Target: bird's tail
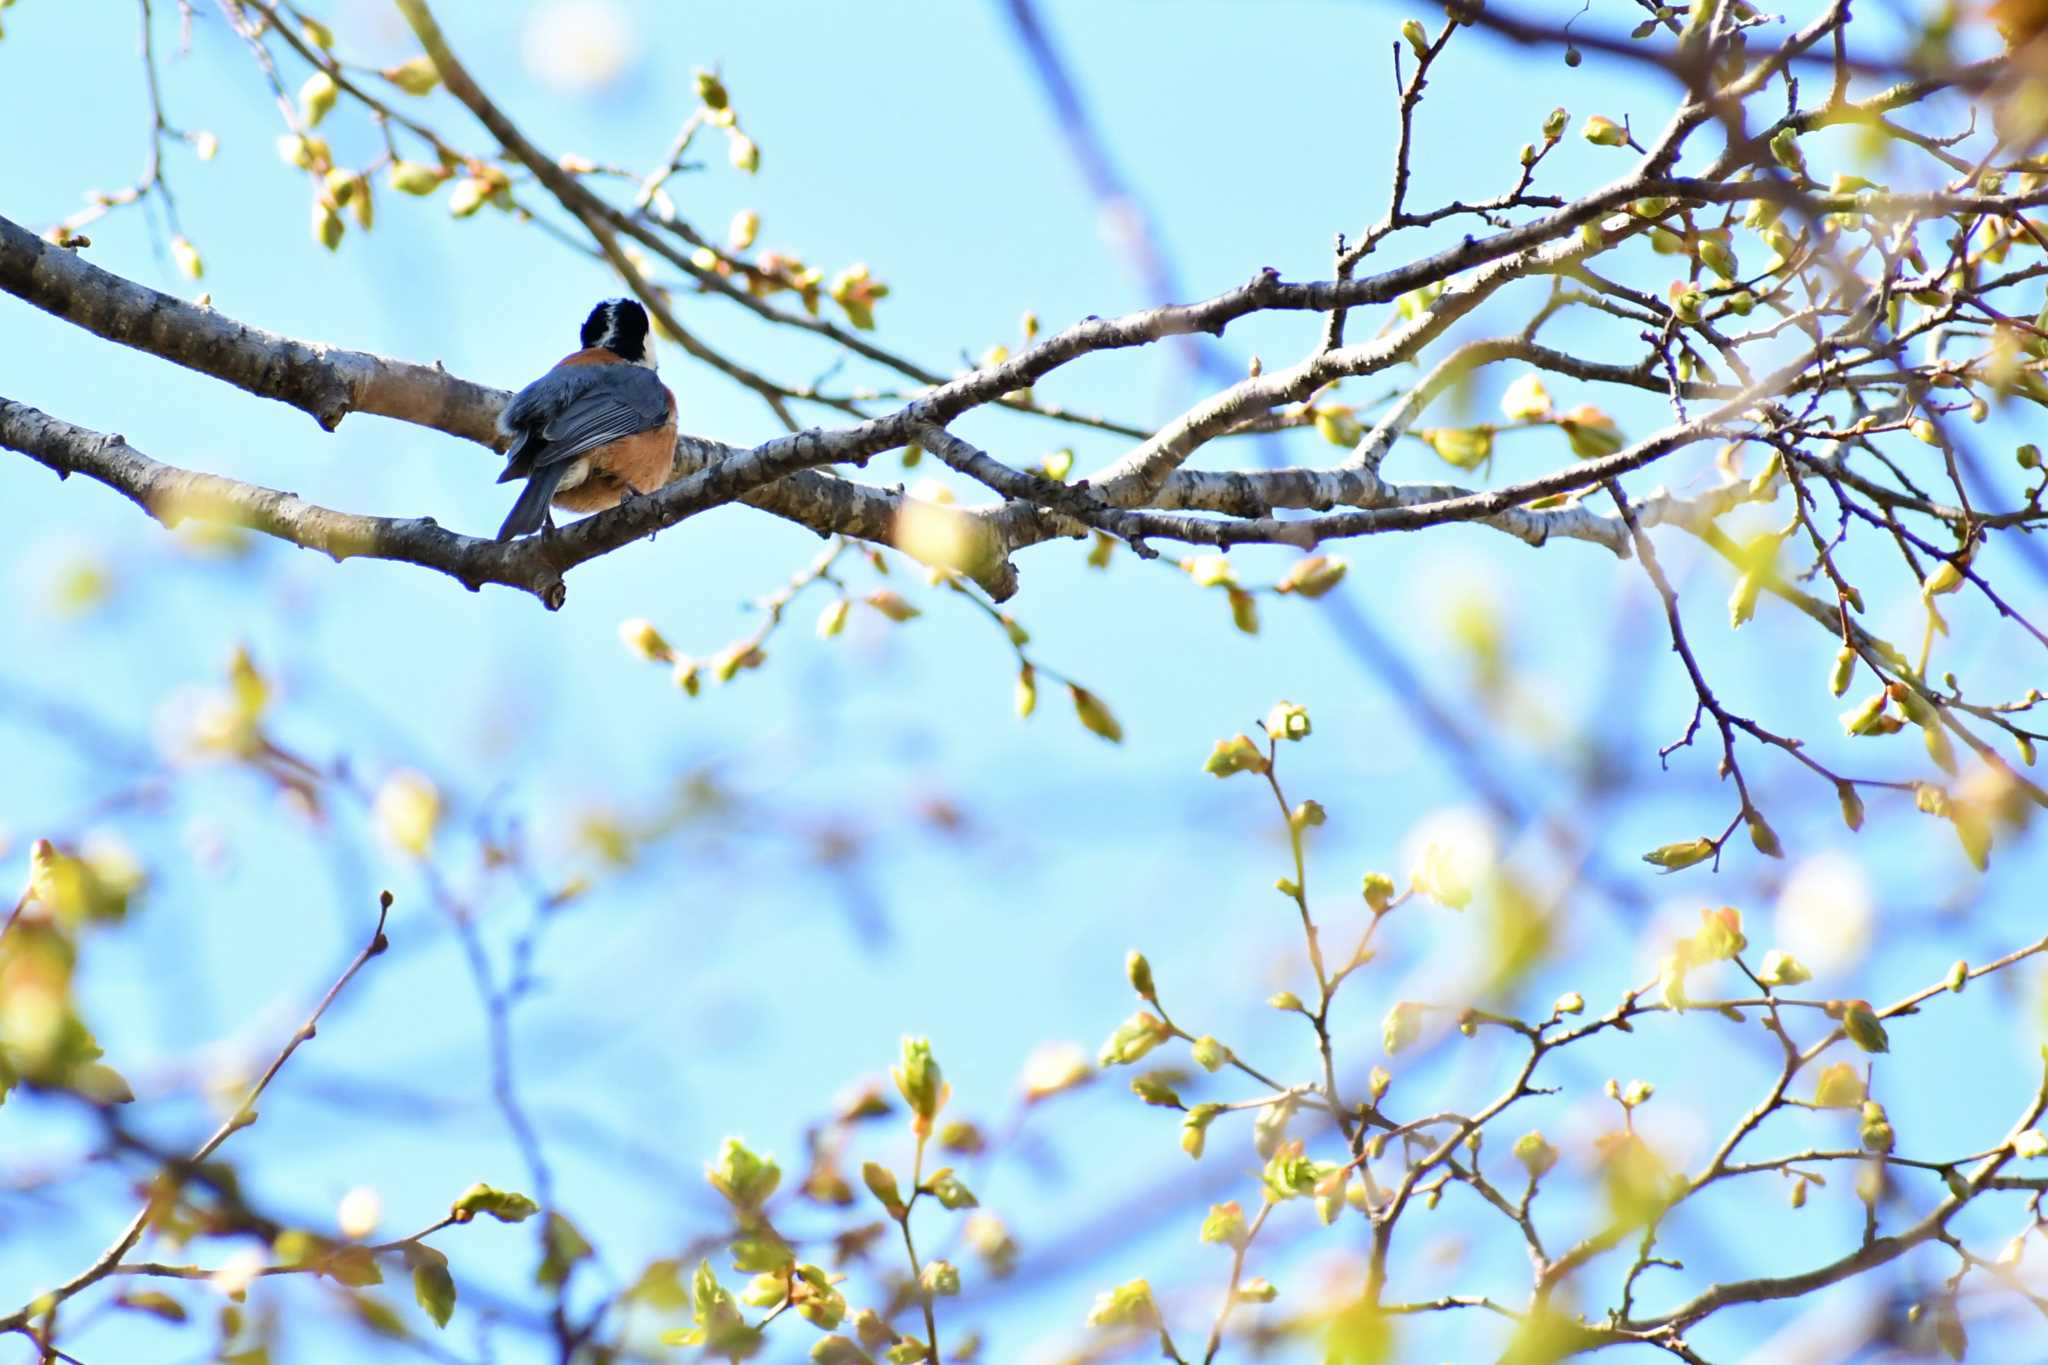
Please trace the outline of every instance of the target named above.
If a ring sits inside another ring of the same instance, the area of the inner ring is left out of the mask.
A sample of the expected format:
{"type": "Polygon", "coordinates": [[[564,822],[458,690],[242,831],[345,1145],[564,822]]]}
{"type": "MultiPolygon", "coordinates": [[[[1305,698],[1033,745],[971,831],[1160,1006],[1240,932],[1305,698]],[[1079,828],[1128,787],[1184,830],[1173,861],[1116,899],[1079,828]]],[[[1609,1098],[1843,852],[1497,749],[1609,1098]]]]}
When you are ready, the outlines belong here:
{"type": "Polygon", "coordinates": [[[524,488],[498,533],[497,540],[502,542],[540,529],[546,516],[549,503],[565,470],[565,465],[559,462],[542,466],[532,471],[524,488]]]}

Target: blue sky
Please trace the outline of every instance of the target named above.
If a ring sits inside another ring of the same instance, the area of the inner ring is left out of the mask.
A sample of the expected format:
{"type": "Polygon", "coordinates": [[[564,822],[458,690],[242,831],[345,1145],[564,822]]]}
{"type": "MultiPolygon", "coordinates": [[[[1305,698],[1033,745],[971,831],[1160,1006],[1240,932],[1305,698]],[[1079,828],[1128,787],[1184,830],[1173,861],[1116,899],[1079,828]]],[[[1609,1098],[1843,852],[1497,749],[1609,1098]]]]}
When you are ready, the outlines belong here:
{"type": "MultiPolygon", "coordinates": [[[[148,773],[177,697],[217,684],[238,642],[277,680],[280,742],[373,783],[400,766],[433,773],[451,800],[441,864],[460,892],[476,884],[473,822],[526,830],[542,883],[592,876],[597,890],[549,922],[515,1032],[523,1093],[549,1142],[559,1194],[620,1277],[713,1222],[699,1167],[734,1132],[800,1166],[802,1129],[845,1087],[882,1074],[904,1033],[931,1035],[964,1113],[1000,1125],[1027,1055],[1049,1039],[1094,1047],[1131,1008],[1122,954],[1144,947],[1169,1001],[1204,1001],[1205,1027],[1291,1076],[1312,1074],[1305,1030],[1262,1002],[1305,976],[1293,912],[1269,889],[1286,855],[1263,791],[1199,773],[1211,740],[1248,727],[1282,695],[1310,706],[1317,733],[1286,760],[1290,795],[1322,800],[1310,889],[1332,924],[1354,923],[1361,871],[1406,872],[1417,828],[1476,807],[1473,792],[1317,604],[1264,598],[1259,637],[1234,632],[1219,596],[1127,555],[1097,574],[1075,544],[1029,551],[1015,610],[1040,658],[1103,695],[1125,723],[1120,748],[1083,733],[1053,694],[1028,724],[1011,716],[1011,651],[977,611],[897,570],[923,617],[818,642],[808,595],[757,671],[691,701],[617,644],[621,618],[649,617],[682,649],[705,654],[753,626],[747,604],[803,564],[816,538],[747,508],[721,509],[576,571],[562,613],[409,569],[258,545],[233,562],[196,557],[107,491],[0,458],[0,503],[18,513],[0,564],[0,766],[0,882],[21,872],[28,838],[111,830],[145,853],[155,885],[129,928],[94,942],[84,992],[104,1046],[150,1100],[147,1130],[181,1144],[202,1130],[196,1083],[273,1049],[362,938],[374,889],[394,889],[393,955],[371,966],[229,1149],[260,1193],[316,1219],[357,1184],[380,1190],[391,1236],[428,1222],[469,1182],[528,1183],[490,1103],[477,1000],[420,876],[344,798],[313,828],[240,770],[180,770],[164,803],[95,811],[148,773]],[[739,803],[617,870],[595,864],[575,833],[593,812],[649,823],[706,773],[739,803]],[[108,602],[83,616],[54,609],[51,586],[81,563],[109,576],[108,602]],[[47,702],[86,712],[143,761],[50,720],[47,702]],[[819,841],[846,834],[866,850],[850,869],[819,866],[819,841]],[[964,833],[935,835],[929,805],[960,809],[964,833]]],[[[764,159],[755,179],[711,163],[671,185],[680,210],[707,229],[753,207],[762,238],[827,270],[864,260],[894,291],[880,308],[885,343],[943,369],[1016,337],[1026,309],[1052,326],[1149,302],[1103,231],[995,5],[620,3],[621,70],[601,91],[553,85],[524,48],[547,4],[438,5],[454,46],[545,149],[636,167],[657,160],[691,104],[690,70],[716,65],[764,159]]],[[[2007,848],[1981,888],[1943,826],[1878,802],[1861,840],[1842,831],[1829,795],[1778,755],[1744,758],[1794,859],[1653,880],[1636,854],[1726,821],[1705,749],[1655,765],[1691,703],[1637,568],[1572,542],[1535,551],[1475,527],[1350,544],[1348,602],[1466,728],[1525,805],[1590,836],[1614,896],[1580,885],[1560,894],[1560,953],[1525,988],[1529,1006],[1575,988],[1598,1006],[1654,973],[1655,943],[1711,903],[1744,907],[1760,950],[1789,882],[1836,909],[1867,895],[1875,931],[1837,963],[1826,993],[1883,1000],[2039,934],[2035,845],[2007,848]],[[1468,640],[1483,626],[1502,639],[1508,685],[1482,688],[1468,640]],[[1584,784],[1596,760],[1618,776],[1610,796],[1584,784]]],[[[1296,279],[1327,275],[1332,232],[1355,231],[1381,208],[1393,128],[1388,49],[1403,10],[1331,0],[1124,0],[1043,6],[1187,290],[1206,297],[1269,265],[1296,279]]],[[[287,334],[427,361],[509,389],[556,359],[611,279],[534,231],[384,194],[377,230],[327,254],[308,238],[304,183],[275,157],[276,113],[241,47],[206,10],[190,53],[165,64],[172,119],[220,136],[216,161],[170,156],[180,215],[222,312],[287,334]]],[[[484,452],[438,434],[356,416],[337,432],[0,299],[5,395],[129,440],[155,458],[289,488],[318,503],[489,532],[508,501],[484,452]]],[[[1108,1240],[1083,1271],[1047,1264],[989,1315],[990,1359],[1017,1359],[1077,1331],[1092,1293],[1139,1274],[1166,1288],[1178,1336],[1201,1336],[1225,1267],[1193,1234],[1209,1198],[1254,1198],[1248,1142],[1220,1128],[1202,1165],[1186,1166],[1171,1115],[1141,1108],[1116,1077],[1030,1116],[1023,1149],[970,1180],[1026,1250],[1108,1240]]],[[[137,172],[145,124],[129,9],[26,1],[0,41],[0,107],[37,132],[0,141],[4,213],[38,227],[137,172]]],[[[1625,67],[1563,64],[1478,37],[1455,44],[1420,117],[1416,199],[1503,189],[1550,106],[1655,124],[1669,96],[1625,67]]],[[[2041,1023],[2029,977],[1960,997],[1893,1031],[1893,1122],[1916,1151],[1988,1145],[2030,1088],[2041,1023]]],[[[1657,1130],[1694,1157],[1765,1082],[1776,1051],[1763,1033],[1692,1015],[1563,1059],[1527,1122],[1584,1147],[1605,1123],[1603,1077],[1657,1081],[1657,1130]]],[[[1722,628],[1727,573],[1663,538],[1704,661],[1732,706],[1838,751],[1825,637],[1770,603],[1739,636],[1722,628]]],[[[1485,950],[1484,916],[1415,905],[1333,1022],[1355,1075],[1377,1061],[1385,1007],[1453,984],[1485,950]]],[[[93,1254],[126,1213],[121,1183],[95,1175],[58,1203],[0,1196],[0,1297],[10,1304],[93,1254]]],[[[1777,1188],[1688,1224],[1687,1282],[1853,1239],[1858,1217],[1841,1190],[1791,1220],[1777,1188]]],[[[1162,347],[1074,366],[1039,392],[1141,423],[1168,418],[1195,392],[1177,352],[1162,347]]],[[[1503,1295],[1527,1267],[1456,1195],[1411,1231],[1417,1298],[1488,1276],[1503,1295]]],[[[1305,1296],[1360,1254],[1363,1223],[1323,1235],[1292,1208],[1252,1269],[1305,1296]]],[[[688,429],[746,445],[774,431],[758,400],[665,352],[688,429]]],[[[1959,604],[1950,667],[2017,692],[2040,676],[2033,645],[1959,604]]],[[[682,316],[753,366],[806,380],[827,358],[705,301],[683,299],[682,316]]],[[[476,1226],[441,1236],[466,1295],[523,1291],[531,1239],[476,1226]]],[[[1070,444],[1084,472],[1119,453],[1115,438],[978,415],[962,431],[1015,463],[1070,444]]],[[[1491,1093],[1504,1053],[1449,1037],[1400,1074],[1445,1102],[1491,1093]]],[[[90,260],[161,288],[188,292],[134,210],[94,226],[90,260]]],[[[7,1106],[9,1168],[78,1148],[77,1116],[29,1101],[7,1106]]],[[[355,0],[330,15],[347,53],[380,62],[411,54],[393,9],[355,0]]],[[[1299,355],[1318,319],[1244,323],[1218,344],[1233,364],[1299,355]]],[[[1814,1321],[1768,1310],[1700,1333],[1701,1349],[1734,1357],[1814,1321]]],[[[1404,1358],[1479,1359],[1491,1327],[1451,1318],[1416,1326],[1404,1358]]],[[[484,938],[501,967],[530,912],[503,878],[478,903],[484,938]]],[[[189,1348],[110,1322],[77,1346],[92,1364],[189,1348]]],[[[1537,885],[1571,885],[1540,833],[1502,828],[1495,837],[1537,885]]],[[[1589,188],[1622,163],[1570,136],[1553,159],[1556,185],[1589,188]]],[[[2010,1315],[1972,1322],[1979,1359],[2025,1359],[2010,1315]]],[[[364,1359],[362,1339],[306,1336],[291,1361],[364,1359]]],[[[1799,1115],[1764,1150],[1820,1140],[1840,1116],[1799,1115]]],[[[368,126],[336,116],[337,155],[371,155],[368,126]]],[[[485,145],[459,107],[425,106],[445,133],[485,145]]],[[[1640,484],[1709,480],[1706,450],[1640,484]]],[[[1629,430],[1663,420],[1648,401],[1610,405],[1629,430]]],[[[1248,581],[1285,571],[1278,551],[1240,556],[1248,581]]],[[[2040,606],[2040,581],[2007,564],[2015,599],[2040,606]]],[[[1331,448],[1295,432],[1287,458],[1326,461],[1331,448]]],[[[1388,473],[1437,478],[1416,445],[1388,473]]],[[[1820,1307],[1850,1315],[1868,1290],[1847,1286],[1820,1307]]],[[[1474,327],[1511,318],[1520,293],[1484,310],[1474,327]]],[[[1910,623],[1910,586],[1878,610],[1910,623]]],[[[474,1355],[465,1315],[448,1344],[474,1355]]]]}

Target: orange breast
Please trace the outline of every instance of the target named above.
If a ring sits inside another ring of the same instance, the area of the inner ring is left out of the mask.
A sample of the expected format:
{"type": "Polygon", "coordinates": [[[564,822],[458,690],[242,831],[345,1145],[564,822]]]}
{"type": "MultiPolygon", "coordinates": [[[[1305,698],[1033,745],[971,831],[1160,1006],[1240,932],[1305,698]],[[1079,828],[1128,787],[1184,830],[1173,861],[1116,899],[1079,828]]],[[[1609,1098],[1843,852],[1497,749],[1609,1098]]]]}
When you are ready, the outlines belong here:
{"type": "Polygon", "coordinates": [[[584,512],[603,510],[619,504],[628,488],[641,493],[654,493],[668,482],[673,469],[676,431],[674,398],[671,393],[669,419],[659,427],[608,443],[584,457],[589,463],[589,473],[577,486],[559,491],[553,500],[555,505],[571,511],[584,512]]]}

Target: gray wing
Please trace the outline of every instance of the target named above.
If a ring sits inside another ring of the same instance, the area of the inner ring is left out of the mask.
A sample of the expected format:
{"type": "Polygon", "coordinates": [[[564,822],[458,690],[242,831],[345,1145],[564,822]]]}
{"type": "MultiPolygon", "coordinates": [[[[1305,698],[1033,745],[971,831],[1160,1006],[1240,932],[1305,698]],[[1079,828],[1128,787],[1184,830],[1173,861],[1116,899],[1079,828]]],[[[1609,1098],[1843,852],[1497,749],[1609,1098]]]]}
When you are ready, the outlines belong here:
{"type": "Polygon", "coordinates": [[[577,403],[547,425],[541,433],[544,444],[532,463],[536,467],[569,462],[590,451],[622,437],[633,435],[659,424],[661,416],[648,421],[641,411],[628,403],[592,397],[577,403]]]}
{"type": "Polygon", "coordinates": [[[667,419],[667,392],[654,372],[638,365],[585,365],[552,372],[520,392],[506,408],[500,424],[519,437],[509,453],[507,470],[500,480],[523,476],[540,466],[566,463],[606,443],[660,426],[667,419]]]}

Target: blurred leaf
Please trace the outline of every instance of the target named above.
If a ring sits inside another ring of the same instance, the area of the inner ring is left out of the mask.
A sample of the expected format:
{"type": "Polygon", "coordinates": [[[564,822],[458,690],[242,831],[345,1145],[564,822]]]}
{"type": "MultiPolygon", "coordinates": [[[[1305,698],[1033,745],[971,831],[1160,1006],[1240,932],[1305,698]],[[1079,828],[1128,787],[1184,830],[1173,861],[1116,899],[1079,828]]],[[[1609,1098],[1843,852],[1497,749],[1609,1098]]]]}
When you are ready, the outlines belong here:
{"type": "Polygon", "coordinates": [[[1113,743],[1121,743],[1123,736],[1121,725],[1103,702],[1091,692],[1075,684],[1069,684],[1070,696],[1078,718],[1087,730],[1113,743]]]}
{"type": "Polygon", "coordinates": [[[123,1294],[115,1300],[120,1306],[149,1314],[170,1322],[185,1322],[188,1318],[188,1312],[181,1303],[167,1294],[157,1291],[134,1291],[123,1294]]]}
{"type": "Polygon", "coordinates": [[[457,1299],[457,1290],[445,1260],[432,1260],[422,1259],[414,1266],[412,1279],[415,1297],[419,1305],[433,1320],[438,1328],[445,1328],[453,1313],[457,1299]]]}
{"type": "Polygon", "coordinates": [[[332,1251],[320,1265],[321,1272],[339,1283],[353,1287],[364,1287],[382,1283],[383,1276],[372,1253],[366,1248],[359,1246],[342,1246],[332,1251]]]}
{"type": "Polygon", "coordinates": [[[593,1256],[594,1249],[570,1220],[564,1214],[551,1210],[546,1213],[543,1234],[545,1255],[535,1274],[536,1283],[550,1287],[560,1285],[567,1279],[576,1263],[593,1256]]]}

